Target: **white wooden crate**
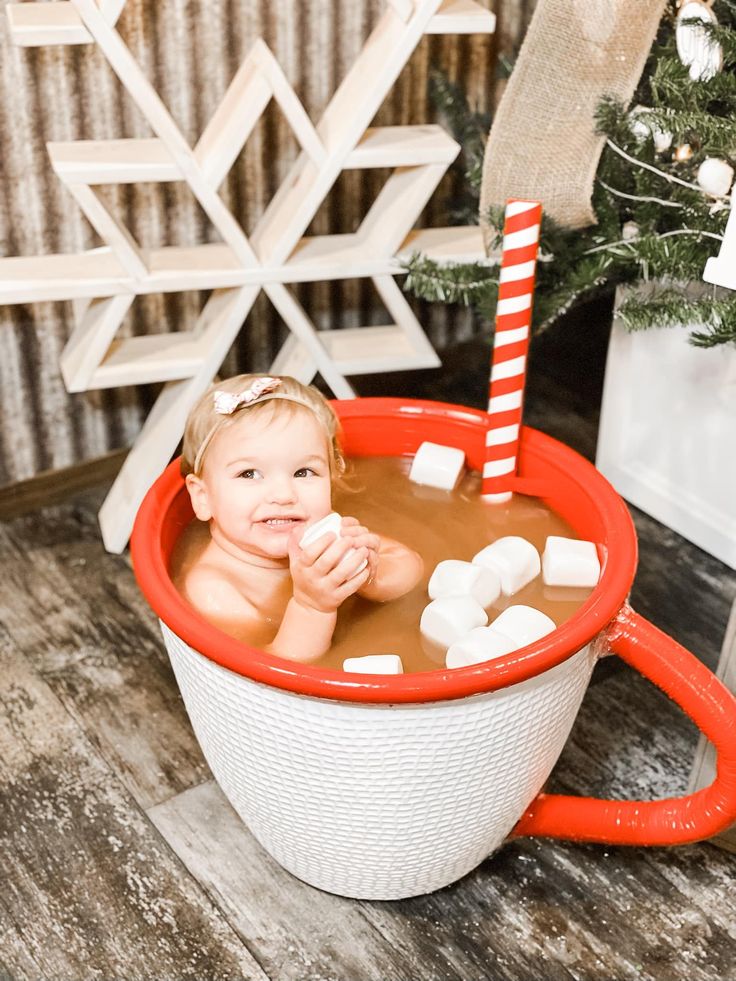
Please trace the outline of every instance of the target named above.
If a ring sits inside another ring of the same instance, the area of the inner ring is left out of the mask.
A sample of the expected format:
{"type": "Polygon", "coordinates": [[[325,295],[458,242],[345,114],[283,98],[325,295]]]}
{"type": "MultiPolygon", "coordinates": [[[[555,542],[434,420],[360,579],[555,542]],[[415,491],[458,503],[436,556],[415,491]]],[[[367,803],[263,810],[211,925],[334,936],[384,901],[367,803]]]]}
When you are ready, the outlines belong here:
{"type": "Polygon", "coordinates": [[[710,349],[698,349],[688,343],[688,327],[628,332],[614,316],[605,376],[596,465],[625,499],[725,563],[736,569],[736,349],[726,345],[710,349]]]}

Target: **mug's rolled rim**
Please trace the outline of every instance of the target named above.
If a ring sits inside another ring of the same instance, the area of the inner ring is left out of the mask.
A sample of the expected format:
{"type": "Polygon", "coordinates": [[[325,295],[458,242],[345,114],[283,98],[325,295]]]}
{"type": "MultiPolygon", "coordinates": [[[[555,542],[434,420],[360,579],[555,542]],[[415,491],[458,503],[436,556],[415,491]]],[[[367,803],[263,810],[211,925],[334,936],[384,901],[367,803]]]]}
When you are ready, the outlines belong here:
{"type": "MultiPolygon", "coordinates": [[[[538,431],[523,426],[518,474],[535,479],[549,490],[540,496],[583,537],[597,542],[603,569],[598,585],[578,611],[549,636],[512,654],[470,667],[386,676],[353,674],[303,664],[274,656],[236,640],[206,622],[181,596],[171,581],[167,566],[176,540],[193,516],[178,459],[173,461],[150,488],[139,510],[131,539],[131,555],[138,584],[155,613],[184,643],[221,666],[253,680],[302,695],[366,703],[430,702],[460,698],[496,690],[527,680],[560,663],[596,638],[618,613],[627,597],[636,571],[637,545],[633,522],[621,497],[595,467],[567,446],[538,431]]],[[[481,470],[489,415],[482,411],[444,403],[402,399],[373,398],[332,402],[343,426],[343,445],[347,455],[412,455],[424,439],[464,448],[469,466],[481,470]]]]}

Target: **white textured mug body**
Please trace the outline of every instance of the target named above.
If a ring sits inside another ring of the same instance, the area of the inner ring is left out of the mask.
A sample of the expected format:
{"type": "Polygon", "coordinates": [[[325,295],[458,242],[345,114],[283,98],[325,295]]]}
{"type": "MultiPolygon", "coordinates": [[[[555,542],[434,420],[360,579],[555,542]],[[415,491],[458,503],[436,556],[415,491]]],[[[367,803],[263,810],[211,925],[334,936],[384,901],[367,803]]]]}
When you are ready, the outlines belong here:
{"type": "Polygon", "coordinates": [[[595,663],[594,645],[588,645],[555,667],[524,682],[496,691],[452,700],[401,704],[373,704],[309,697],[259,683],[222,667],[192,649],[162,623],[163,635],[187,711],[208,765],[234,808],[265,849],[292,874],[318,888],[352,898],[393,900],[434,891],[464,876],[500,846],[547,779],[568,736],[595,663]]]}

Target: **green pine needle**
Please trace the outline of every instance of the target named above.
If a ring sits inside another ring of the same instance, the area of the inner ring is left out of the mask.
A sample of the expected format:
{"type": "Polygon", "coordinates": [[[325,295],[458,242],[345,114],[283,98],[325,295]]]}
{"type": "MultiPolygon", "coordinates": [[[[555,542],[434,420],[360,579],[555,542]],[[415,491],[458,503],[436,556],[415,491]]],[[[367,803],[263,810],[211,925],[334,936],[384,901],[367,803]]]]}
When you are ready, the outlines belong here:
{"type": "Polygon", "coordinates": [[[424,256],[414,253],[406,263],[407,277],[404,283],[404,289],[420,298],[434,302],[469,305],[482,301],[497,276],[495,268],[480,263],[464,264],[439,264],[424,256]]]}
{"type": "Polygon", "coordinates": [[[715,296],[691,297],[686,293],[684,284],[679,288],[668,287],[651,293],[644,299],[635,295],[629,297],[618,307],[618,317],[626,328],[631,331],[647,330],[656,327],[680,327],[684,325],[698,325],[690,334],[690,343],[700,347],[712,347],[720,344],[736,342],[736,296],[726,294],[715,296]]]}

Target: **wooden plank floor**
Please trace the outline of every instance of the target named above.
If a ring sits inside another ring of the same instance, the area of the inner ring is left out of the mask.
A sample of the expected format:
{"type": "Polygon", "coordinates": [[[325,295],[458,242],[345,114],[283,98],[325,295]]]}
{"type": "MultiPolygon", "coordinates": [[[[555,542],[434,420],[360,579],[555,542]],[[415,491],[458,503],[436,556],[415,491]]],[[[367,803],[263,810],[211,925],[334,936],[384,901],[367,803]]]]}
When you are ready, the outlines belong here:
{"type": "MultiPolygon", "coordinates": [[[[110,979],[272,979],[280,981],[530,981],[534,979],[646,979],[695,981],[736,979],[736,900],[734,856],[705,843],[673,849],[630,849],[524,839],[508,844],[462,881],[430,896],[392,903],[351,901],[319,892],[293,879],[268,857],[234,814],[207,770],[187,720],[154,618],[138,591],[126,556],[110,556],[102,550],[95,517],[105,489],[77,493],[69,502],[0,524],[0,981],[110,979]]],[[[652,686],[612,659],[600,664],[552,781],[552,790],[644,798],[684,793],[697,738],[695,728],[652,686]]],[[[648,517],[635,513],[641,553],[632,604],[714,667],[736,587],[736,574],[648,517]]],[[[583,366],[577,386],[535,370],[531,378],[526,419],[593,457],[597,408],[583,366]]],[[[364,383],[362,393],[410,394],[481,405],[485,394],[483,350],[473,343],[448,354],[442,371],[364,383]]]]}

